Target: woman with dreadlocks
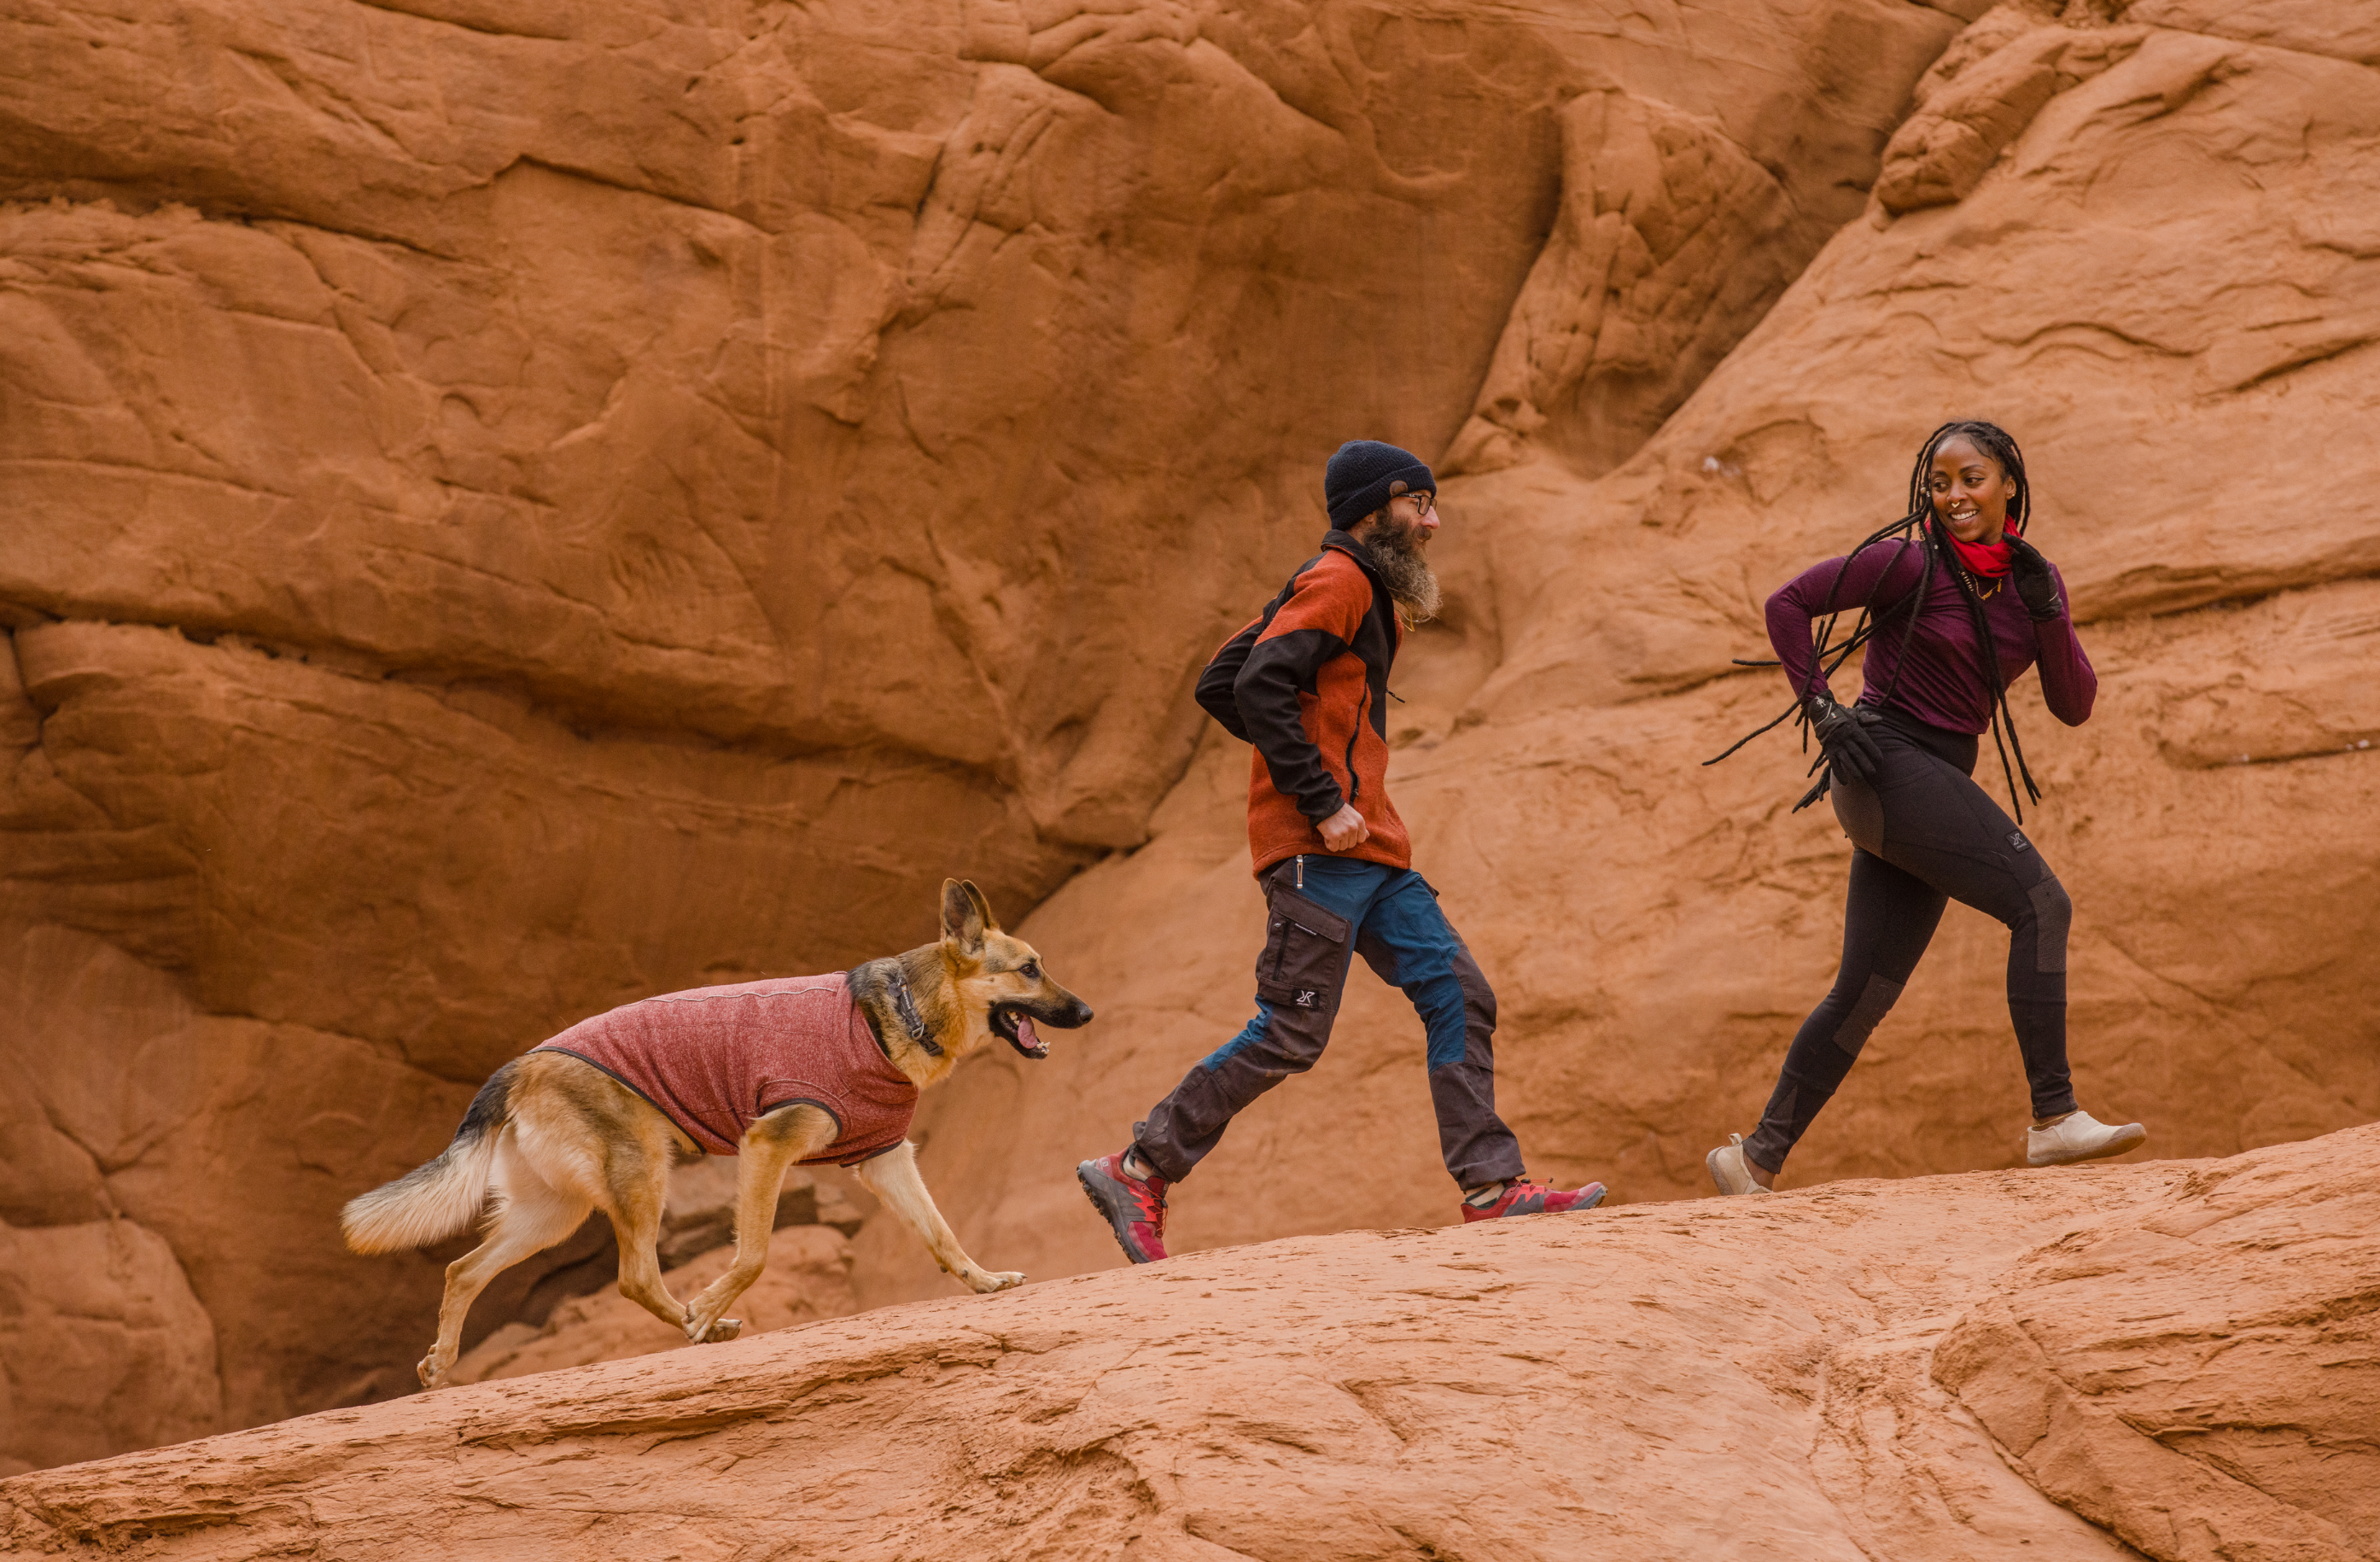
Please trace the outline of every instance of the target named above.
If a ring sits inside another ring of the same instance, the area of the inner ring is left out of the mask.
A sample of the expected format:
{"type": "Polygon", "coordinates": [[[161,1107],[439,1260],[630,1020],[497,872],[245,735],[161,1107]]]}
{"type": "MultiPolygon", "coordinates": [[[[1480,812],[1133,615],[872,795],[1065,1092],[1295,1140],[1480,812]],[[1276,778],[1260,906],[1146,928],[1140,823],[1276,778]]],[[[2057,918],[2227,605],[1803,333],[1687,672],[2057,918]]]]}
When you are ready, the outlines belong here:
{"type": "Polygon", "coordinates": [[[1832,989],[1799,1029],[1757,1131],[1710,1152],[1706,1166],[1722,1194],[1765,1193],[1912,974],[1950,898],[1986,913],[2010,928],[2007,997],[2033,1098],[2026,1160],[2039,1167],[2115,1156],[2145,1142],[2142,1125],[2104,1125],[2076,1108],[2064,1042],[2070,899],[2021,828],[2016,779],[2038,801],[2006,702],[2007,686],[2037,663],[2048,709],[2070,727],[2090,717],[2096,678],[2077,638],[2058,573],[2022,536],[2032,505],[2022,459],[2014,440],[1992,423],[1958,420],[1937,429],[1922,448],[1912,475],[1910,513],[1843,557],[1816,565],[1779,590],[1767,603],[1767,631],[1797,698],[1780,722],[1797,714],[1821,744],[1823,773],[1803,805],[1827,795],[1853,846],[1841,965],[1832,989]],[[1992,730],[2019,819],[2011,820],[1972,779],[1982,733],[1992,730]],[[1863,692],[1854,707],[1838,705],[1826,680],[1860,645],[1867,647],[1863,692]],[[1832,642],[1837,614],[1860,611],[1852,636],[1832,642]],[[1827,620],[1813,646],[1812,624],[1827,620]]]}

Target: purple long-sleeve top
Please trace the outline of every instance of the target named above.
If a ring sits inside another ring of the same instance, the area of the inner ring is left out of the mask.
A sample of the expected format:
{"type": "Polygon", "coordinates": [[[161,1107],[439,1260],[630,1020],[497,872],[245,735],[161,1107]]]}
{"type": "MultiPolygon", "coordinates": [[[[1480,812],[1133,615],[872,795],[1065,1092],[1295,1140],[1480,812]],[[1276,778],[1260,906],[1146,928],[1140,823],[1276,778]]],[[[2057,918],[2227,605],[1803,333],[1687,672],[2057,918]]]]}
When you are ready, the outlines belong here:
{"type": "MultiPolygon", "coordinates": [[[[1935,727],[1978,735],[1990,725],[1994,702],[1979,653],[1975,624],[1947,559],[1937,563],[1912,632],[1907,637],[1905,599],[1923,572],[1923,545],[1897,539],[1861,551],[1846,569],[1842,558],[1826,561],[1794,578],[1767,600],[1765,616],[1771,642],[1798,696],[1830,691],[1814,670],[1813,622],[1831,611],[1866,608],[1888,622],[1866,648],[1861,704],[1894,708],[1935,727]]],[[[2046,702],[2052,714],[2070,727],[2089,719],[2095,697],[2096,677],[2075,633],[2061,575],[2059,584],[2060,613],[2055,620],[2033,621],[2011,583],[2005,584],[1981,603],[1994,641],[2004,688],[2038,661],[2046,702]]]]}

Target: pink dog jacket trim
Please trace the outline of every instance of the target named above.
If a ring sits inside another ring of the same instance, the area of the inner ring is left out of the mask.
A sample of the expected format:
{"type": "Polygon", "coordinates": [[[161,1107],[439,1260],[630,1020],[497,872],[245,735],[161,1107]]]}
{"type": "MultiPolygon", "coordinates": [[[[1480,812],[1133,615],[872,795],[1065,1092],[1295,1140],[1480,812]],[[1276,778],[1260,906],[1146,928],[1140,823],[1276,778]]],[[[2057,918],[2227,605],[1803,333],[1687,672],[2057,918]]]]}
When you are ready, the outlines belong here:
{"type": "Polygon", "coordinates": [[[710,1155],[734,1155],[753,1120],[795,1101],[817,1104],[833,1116],[841,1131],[832,1144],[808,1161],[852,1165],[893,1147],[905,1139],[919,1096],[917,1088],[883,1054],[850,993],[846,972],[693,989],[638,1000],[581,1022],[540,1045],[591,1063],[643,1096],[710,1155]]]}

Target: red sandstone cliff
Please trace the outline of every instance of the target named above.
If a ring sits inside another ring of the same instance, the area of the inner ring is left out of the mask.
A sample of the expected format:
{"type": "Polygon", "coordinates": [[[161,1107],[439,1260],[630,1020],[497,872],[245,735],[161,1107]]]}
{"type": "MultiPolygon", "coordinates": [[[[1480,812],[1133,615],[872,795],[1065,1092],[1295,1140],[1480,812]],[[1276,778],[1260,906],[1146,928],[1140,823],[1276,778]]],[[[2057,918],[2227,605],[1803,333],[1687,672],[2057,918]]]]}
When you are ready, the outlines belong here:
{"type": "MultiPolygon", "coordinates": [[[[435,1303],[437,1259],[358,1260],[336,1247],[338,1203],[433,1153],[489,1068],[575,1018],[644,991],[841,963],[925,939],[941,875],[974,876],[1101,1014],[1045,1066],[990,1058],[928,1105],[926,1171],[972,1249],[1046,1277],[1115,1262],[1069,1174],[1242,1018],[1257,927],[1233,804],[1245,757],[1201,730],[1185,694],[1197,660],[1312,547],[1321,456],[1351,433],[1401,439],[1447,466],[1449,611],[1402,663],[1397,793],[1421,855],[1503,997],[1502,1095],[1541,1173],[1599,1175],[1634,1200],[1695,1192],[1701,1150],[1755,1111],[1785,1038],[1830,971],[1844,847],[1825,817],[1786,817],[1800,763],[1774,738],[1713,771],[1695,765],[1782,702],[1773,675],[1740,672],[1769,585],[1892,514],[1916,439],[1953,411],[1998,417],[2022,438],[2105,688],[2097,720],[2068,733],[2019,703],[2049,796],[2036,832],[2077,899],[2075,1052],[2087,1100],[2150,1121],[2157,1155],[2228,1155],[2380,1115],[2374,696],[2380,30],[2351,0],[2078,0],[2073,6],[1779,0],[1718,8],[1229,4],[822,6],[22,2],[0,16],[0,1472],[54,1464],[404,1391],[435,1303]]],[[[1184,1246],[1446,1218],[1408,1014],[1360,991],[1321,1070],[1259,1105],[1177,1201],[1184,1246]],[[1327,1211],[1280,1193],[1354,1164],[1357,1196],[1327,1211]]],[[[2021,1106],[1990,927],[1959,914],[1792,1170],[1800,1181],[2007,1165],[2021,1106]]],[[[906,1240],[873,1222],[855,1242],[860,1300],[941,1293],[906,1240]]],[[[484,1302],[478,1332],[552,1308],[528,1274],[484,1302]]]]}
{"type": "MultiPolygon", "coordinates": [[[[1539,1175],[1602,1178],[1628,1199],[1704,1193],[1703,1151],[1755,1122],[1789,1035],[1827,988],[1839,951],[1848,846],[1824,806],[1793,816],[1806,757],[1774,734],[1715,769],[1699,764],[1784,708],[1783,679],[1730,662],[1767,654],[1759,606],[1777,584],[1901,513],[1914,448],[1940,417],[1987,416],[2019,432],[2038,499],[2033,538],[2063,569],[2101,682],[2096,716],[2080,730],[2049,720],[2029,678],[2012,703],[2045,798],[2026,827],[2075,897],[2071,1045],[2082,1099],[2109,1120],[2146,1120],[2152,1155],[2224,1155],[2380,1116],[2380,1035],[2369,1005],[2380,933],[2379,511],[2380,34],[2324,6],[2133,5],[2119,26],[1994,11],[1929,71],[1867,215],[1841,229],[1755,329],[1629,460],[1597,476],[1579,454],[1512,442],[1496,377],[1458,447],[1478,456],[1447,489],[1438,558],[1451,605],[1399,663],[1403,741],[1389,776],[1416,854],[1500,994],[1499,1090],[1539,1175]],[[1954,177],[1930,162],[1987,132],[1994,156],[1954,177]]],[[[1122,1262],[1067,1175],[1073,1159],[1117,1147],[1133,1120],[1250,1012],[1247,975],[1262,937],[1237,816],[1246,751],[1217,735],[1152,821],[1153,842],[1071,880],[1022,927],[1101,1015],[1038,1073],[990,1055],[925,1108],[926,1168],[977,1249],[1037,1275],[1122,1262]]],[[[1172,1203],[1189,1246],[1453,1217],[1423,1092],[1420,1029],[1400,997],[1358,970],[1330,1055],[1247,1112],[1172,1203]],[[1329,1181],[1332,1199],[1282,1196],[1329,1181]]],[[[1912,985],[1787,1172],[1802,1181],[2020,1165],[2028,1106],[2001,996],[2006,934],[1955,905],[1912,985]]],[[[1548,253],[1515,309],[1498,363],[1585,365],[1594,298],[1561,316],[1539,287],[1577,269],[1548,253]]],[[[940,1293],[890,1229],[860,1239],[863,1298],[940,1293]]],[[[1540,373],[1528,406],[1570,394],[1540,373]]],[[[1977,777],[2002,787],[1988,744],[1977,777]]]]}

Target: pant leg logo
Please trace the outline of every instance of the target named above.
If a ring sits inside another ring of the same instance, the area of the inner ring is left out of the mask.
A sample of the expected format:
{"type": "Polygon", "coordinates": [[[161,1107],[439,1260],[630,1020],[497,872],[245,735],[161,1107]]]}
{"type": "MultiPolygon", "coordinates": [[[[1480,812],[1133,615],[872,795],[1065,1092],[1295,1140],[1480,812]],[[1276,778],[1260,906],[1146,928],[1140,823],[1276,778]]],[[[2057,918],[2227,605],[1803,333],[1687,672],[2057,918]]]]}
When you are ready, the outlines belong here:
{"type": "Polygon", "coordinates": [[[2015,853],[2022,854],[2029,849],[2029,843],[2020,830],[2012,830],[2007,838],[2008,843],[2015,853]]]}
{"type": "Polygon", "coordinates": [[[1299,1008],[1312,1009],[1318,1006],[1320,995],[1318,989],[1306,988],[1296,988],[1293,993],[1293,1004],[1299,1008]]]}

